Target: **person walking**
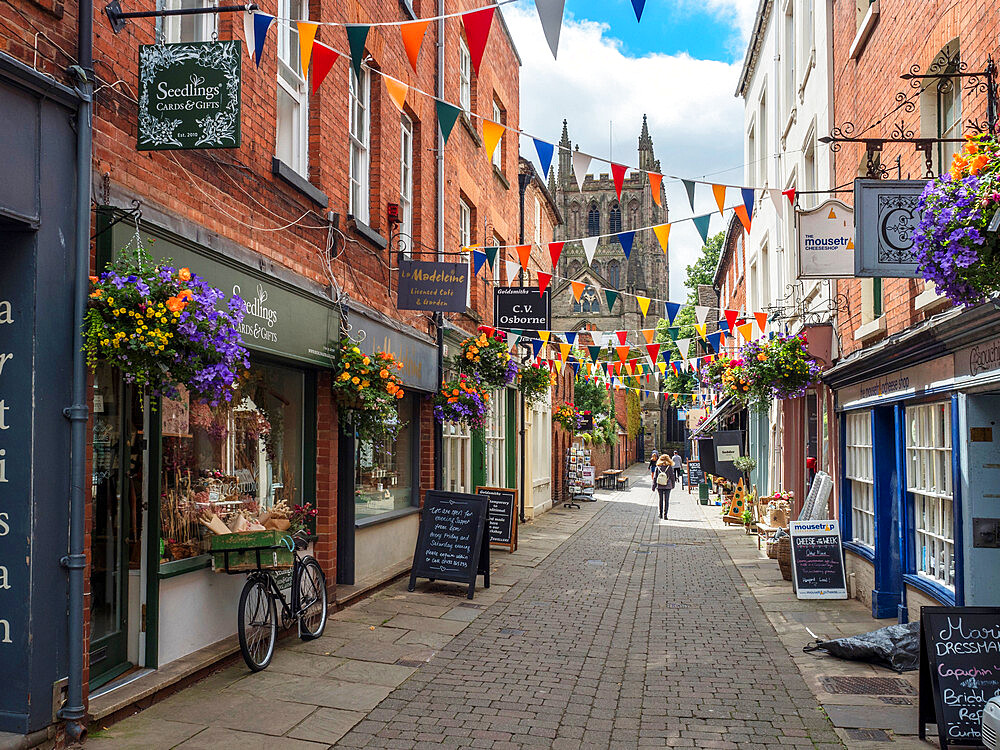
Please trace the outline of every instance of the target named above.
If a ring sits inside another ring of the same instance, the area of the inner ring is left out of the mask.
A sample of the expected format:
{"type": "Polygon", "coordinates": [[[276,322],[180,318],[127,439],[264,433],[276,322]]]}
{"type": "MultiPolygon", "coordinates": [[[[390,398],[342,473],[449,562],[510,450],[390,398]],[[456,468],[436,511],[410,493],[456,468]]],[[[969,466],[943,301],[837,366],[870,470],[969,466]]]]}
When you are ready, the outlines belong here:
{"type": "Polygon", "coordinates": [[[659,496],[659,507],[660,519],[667,520],[670,491],[675,487],[675,475],[671,459],[665,454],[658,459],[653,475],[654,486],[659,496]]]}
{"type": "Polygon", "coordinates": [[[648,466],[651,478],[651,481],[653,481],[657,464],[659,457],[658,451],[654,450],[651,455],[651,458],[648,466]]]}
{"type": "Polygon", "coordinates": [[[675,480],[680,481],[683,475],[683,459],[678,450],[676,448],[672,456],[672,462],[675,474],[675,480]]]}

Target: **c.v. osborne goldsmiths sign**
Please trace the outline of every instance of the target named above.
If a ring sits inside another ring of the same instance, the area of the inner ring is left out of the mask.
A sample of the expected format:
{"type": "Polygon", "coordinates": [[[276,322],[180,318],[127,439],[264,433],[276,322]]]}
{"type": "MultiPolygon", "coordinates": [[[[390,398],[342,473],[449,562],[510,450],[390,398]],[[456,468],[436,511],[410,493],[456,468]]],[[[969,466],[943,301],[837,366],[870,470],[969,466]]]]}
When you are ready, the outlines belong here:
{"type": "Polygon", "coordinates": [[[240,40],[160,45],[145,45],[140,48],[139,63],[137,150],[151,150],[239,147],[241,142],[240,117],[242,46],[240,40]]]}

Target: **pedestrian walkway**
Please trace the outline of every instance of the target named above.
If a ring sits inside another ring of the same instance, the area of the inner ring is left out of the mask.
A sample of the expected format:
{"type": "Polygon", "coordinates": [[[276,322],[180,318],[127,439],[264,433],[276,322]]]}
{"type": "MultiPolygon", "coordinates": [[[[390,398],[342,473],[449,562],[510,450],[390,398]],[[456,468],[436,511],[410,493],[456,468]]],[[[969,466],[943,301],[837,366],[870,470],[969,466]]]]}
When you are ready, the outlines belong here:
{"type": "Polygon", "coordinates": [[[269,748],[372,747],[613,748],[658,747],[727,748],[843,748],[838,736],[727,553],[701,506],[689,494],[675,490],[668,521],[660,523],[644,466],[630,469],[631,490],[599,493],[599,502],[578,509],[555,509],[522,528],[519,552],[494,554],[494,585],[466,603],[462,587],[424,582],[410,595],[401,583],[335,615],[324,637],[311,643],[283,642],[269,671],[250,676],[240,663],[118,724],[87,743],[92,748],[269,748]]]}

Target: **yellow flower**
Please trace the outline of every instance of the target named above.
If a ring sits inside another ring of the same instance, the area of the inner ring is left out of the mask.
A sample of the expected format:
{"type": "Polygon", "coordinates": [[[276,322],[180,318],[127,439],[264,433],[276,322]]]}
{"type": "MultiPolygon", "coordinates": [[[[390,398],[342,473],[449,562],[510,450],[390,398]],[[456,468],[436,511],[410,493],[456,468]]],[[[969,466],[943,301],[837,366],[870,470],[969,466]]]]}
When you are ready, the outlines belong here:
{"type": "Polygon", "coordinates": [[[353,347],[352,349],[353,353],[358,354],[360,354],[360,349],[357,347],[353,347]]]}
{"type": "Polygon", "coordinates": [[[350,375],[345,372],[341,374],[340,378],[342,381],[346,381],[350,379],[350,375]]]}
{"type": "Polygon", "coordinates": [[[367,380],[363,380],[361,383],[361,386],[365,388],[369,387],[370,383],[371,382],[367,380]]]}
{"type": "Polygon", "coordinates": [[[362,361],[364,365],[368,365],[370,362],[370,358],[366,356],[365,356],[362,361]]]}
{"type": "Polygon", "coordinates": [[[357,385],[360,383],[360,379],[356,376],[352,378],[351,381],[353,384],[357,385]]]}

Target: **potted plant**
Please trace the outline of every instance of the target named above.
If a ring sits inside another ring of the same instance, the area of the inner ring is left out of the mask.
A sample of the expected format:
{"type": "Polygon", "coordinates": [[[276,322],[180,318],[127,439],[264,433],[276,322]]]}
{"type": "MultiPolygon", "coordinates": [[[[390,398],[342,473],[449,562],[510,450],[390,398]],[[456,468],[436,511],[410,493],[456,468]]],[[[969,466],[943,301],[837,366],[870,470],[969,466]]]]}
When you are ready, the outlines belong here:
{"type": "Polygon", "coordinates": [[[918,262],[918,273],[955,303],[971,306],[983,302],[1000,290],[1000,233],[988,231],[989,224],[1000,210],[1000,145],[993,134],[968,135],[962,150],[954,156],[950,171],[927,184],[918,202],[919,223],[913,234],[913,253],[918,262]]]}
{"type": "Polygon", "coordinates": [[[510,385],[514,380],[518,372],[518,365],[509,353],[504,332],[488,328],[480,327],[478,335],[465,339],[461,344],[461,351],[454,361],[458,372],[475,378],[481,387],[491,391],[510,385]]]}
{"type": "Polygon", "coordinates": [[[332,387],[335,398],[346,422],[354,427],[360,437],[368,437],[388,433],[389,440],[394,439],[400,427],[397,403],[405,394],[397,373],[403,367],[389,352],[366,354],[352,341],[345,337],[339,341],[337,365],[333,374],[332,387]]]}
{"type": "Polygon", "coordinates": [[[534,403],[543,399],[555,382],[555,374],[539,366],[536,361],[529,365],[520,367],[517,372],[517,386],[527,403],[534,403]]]}
{"type": "Polygon", "coordinates": [[[575,407],[572,403],[565,402],[558,407],[553,414],[551,418],[572,434],[575,434],[578,427],[578,414],[575,407]]]}
{"type": "Polygon", "coordinates": [[[490,400],[490,394],[475,377],[461,374],[457,379],[444,383],[440,391],[434,398],[434,412],[438,422],[456,422],[468,425],[471,429],[478,429],[484,426],[490,400]]]}

